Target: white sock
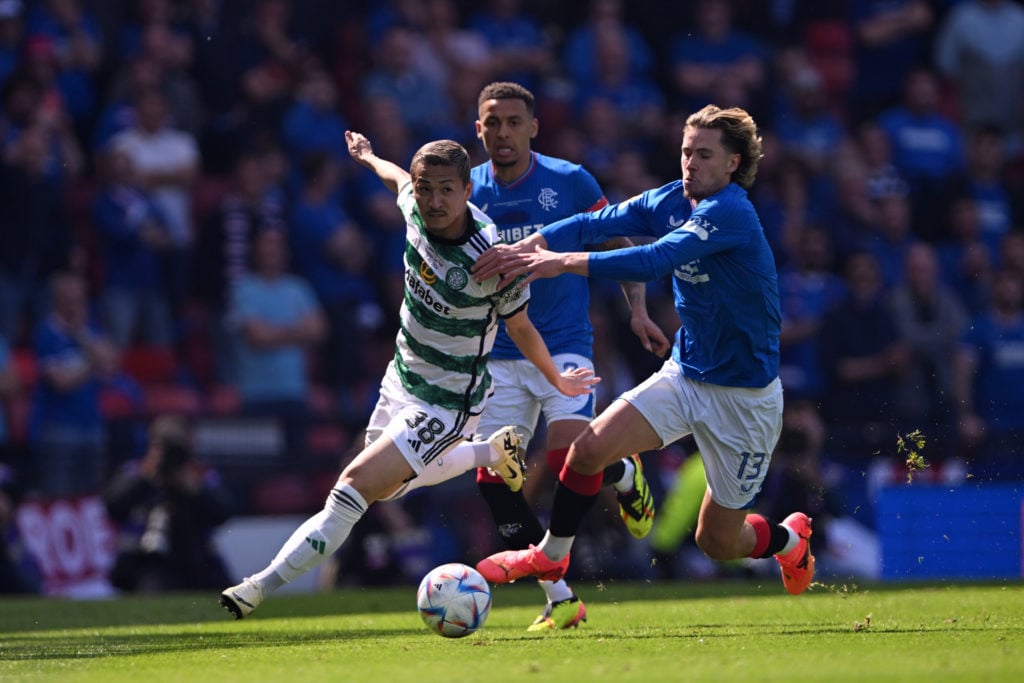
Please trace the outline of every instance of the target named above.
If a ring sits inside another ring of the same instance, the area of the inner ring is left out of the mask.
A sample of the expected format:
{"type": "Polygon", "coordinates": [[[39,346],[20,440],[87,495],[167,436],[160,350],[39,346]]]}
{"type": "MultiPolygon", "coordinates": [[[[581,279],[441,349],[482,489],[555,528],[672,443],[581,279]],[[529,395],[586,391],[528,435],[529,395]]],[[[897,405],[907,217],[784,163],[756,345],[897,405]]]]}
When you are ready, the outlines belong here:
{"type": "Polygon", "coordinates": [[[385,499],[392,500],[401,497],[413,490],[438,484],[453,478],[469,470],[474,470],[479,467],[487,467],[498,463],[499,456],[487,441],[463,441],[444,454],[436,458],[418,475],[407,483],[394,494],[385,499]]]}
{"type": "Polygon", "coordinates": [[[545,592],[548,602],[553,603],[569,599],[574,595],[564,578],[557,581],[548,581],[538,580],[538,583],[545,592]]]}
{"type": "Polygon", "coordinates": [[[634,483],[633,479],[636,468],[632,458],[624,458],[622,461],[625,467],[625,472],[622,478],[618,481],[613,483],[613,486],[618,493],[625,493],[631,491],[634,487],[634,483]]]}
{"type": "Polygon", "coordinates": [[[305,521],[283,545],[277,555],[267,568],[252,578],[263,583],[264,591],[276,589],[273,573],[280,577],[282,583],[289,582],[311,569],[331,555],[344,543],[354,526],[364,514],[368,506],[362,496],[351,485],[339,484],[330,493],[323,509],[305,521]]]}
{"type": "Polygon", "coordinates": [[[789,535],[789,539],[785,547],[776,554],[778,556],[784,555],[796,547],[800,540],[800,538],[796,532],[787,526],[783,525],[779,525],[786,529],[789,535]]]}
{"type": "Polygon", "coordinates": [[[548,531],[541,542],[537,547],[546,556],[553,561],[559,561],[569,554],[575,537],[574,536],[564,537],[558,537],[554,536],[548,531]]]}
{"type": "Polygon", "coordinates": [[[264,595],[271,593],[287,582],[284,579],[272,566],[268,566],[267,568],[247,578],[252,581],[261,584],[264,595]]]}

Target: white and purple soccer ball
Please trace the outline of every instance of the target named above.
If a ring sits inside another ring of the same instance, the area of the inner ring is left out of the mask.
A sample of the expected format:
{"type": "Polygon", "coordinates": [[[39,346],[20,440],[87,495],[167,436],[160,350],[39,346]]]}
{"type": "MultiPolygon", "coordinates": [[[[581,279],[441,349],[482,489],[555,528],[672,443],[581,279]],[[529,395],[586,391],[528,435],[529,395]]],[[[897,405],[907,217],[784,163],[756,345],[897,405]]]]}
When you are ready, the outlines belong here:
{"type": "Polygon", "coordinates": [[[471,634],[481,628],[489,615],[492,600],[490,588],[485,579],[473,568],[461,563],[447,563],[434,568],[423,577],[417,591],[417,605],[420,616],[430,630],[448,638],[460,638],[471,634]]]}

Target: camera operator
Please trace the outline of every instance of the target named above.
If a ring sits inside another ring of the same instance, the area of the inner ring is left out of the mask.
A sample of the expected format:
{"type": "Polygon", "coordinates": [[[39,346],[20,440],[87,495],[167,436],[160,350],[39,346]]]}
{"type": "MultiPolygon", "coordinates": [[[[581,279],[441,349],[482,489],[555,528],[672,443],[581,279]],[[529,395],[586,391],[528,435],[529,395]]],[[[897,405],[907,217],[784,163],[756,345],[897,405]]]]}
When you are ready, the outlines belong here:
{"type": "Polygon", "coordinates": [[[212,532],[228,518],[228,509],[215,472],[208,469],[194,456],[186,423],[178,417],[163,416],[156,419],[150,429],[149,447],[141,460],[130,462],[115,476],[104,495],[107,510],[120,532],[118,553],[110,578],[112,585],[121,590],[136,592],[151,592],[218,588],[229,581],[222,559],[217,555],[212,543],[212,532]]]}

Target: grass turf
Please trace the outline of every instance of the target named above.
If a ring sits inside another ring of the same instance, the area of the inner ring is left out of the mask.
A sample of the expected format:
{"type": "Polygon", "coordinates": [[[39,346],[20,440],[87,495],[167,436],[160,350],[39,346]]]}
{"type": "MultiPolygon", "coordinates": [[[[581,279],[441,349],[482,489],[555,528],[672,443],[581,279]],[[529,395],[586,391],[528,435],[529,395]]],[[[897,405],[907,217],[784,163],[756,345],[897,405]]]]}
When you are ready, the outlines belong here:
{"type": "Polygon", "coordinates": [[[789,681],[1024,681],[1024,585],[1017,583],[850,587],[817,585],[797,599],[784,594],[779,583],[732,583],[576,584],[577,592],[588,605],[589,621],[578,630],[544,634],[524,632],[539,610],[540,591],[522,583],[494,588],[494,606],[484,629],[462,640],[447,640],[425,630],[415,610],[415,587],[341,590],[319,594],[273,596],[251,618],[233,622],[217,604],[216,595],[182,594],[85,602],[34,598],[0,599],[0,680],[7,681],[271,681],[345,681],[401,683],[446,680],[491,683],[503,681],[789,681]]]}

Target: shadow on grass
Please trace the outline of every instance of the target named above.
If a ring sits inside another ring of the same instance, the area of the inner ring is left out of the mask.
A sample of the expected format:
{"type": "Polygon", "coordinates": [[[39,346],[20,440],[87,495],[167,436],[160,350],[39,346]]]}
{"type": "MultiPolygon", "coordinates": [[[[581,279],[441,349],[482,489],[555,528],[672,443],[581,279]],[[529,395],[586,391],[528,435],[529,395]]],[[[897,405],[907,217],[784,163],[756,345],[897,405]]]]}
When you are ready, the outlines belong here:
{"type": "Polygon", "coordinates": [[[283,631],[270,630],[257,633],[250,631],[230,633],[207,633],[199,634],[194,631],[171,632],[155,634],[90,634],[72,635],[62,634],[60,638],[26,635],[5,638],[0,646],[0,659],[12,661],[90,659],[244,648],[306,646],[319,642],[335,643],[424,633],[422,628],[368,629],[330,629],[283,631]]]}
{"type": "MultiPolygon", "coordinates": [[[[219,606],[217,593],[178,593],[153,596],[126,596],[105,600],[88,601],[27,597],[0,599],[0,634],[18,634],[65,629],[231,622],[231,617],[219,606]]],[[[251,619],[318,617],[365,613],[383,614],[409,612],[415,609],[415,585],[386,588],[347,588],[322,593],[277,595],[269,599],[251,619]]],[[[776,581],[689,582],[578,582],[573,585],[587,603],[607,603],[643,600],[692,600],[715,598],[776,597],[784,594],[776,581]]],[[[875,584],[816,584],[806,597],[813,599],[838,595],[911,589],[947,590],[968,585],[988,585],[1020,588],[1023,583],[1002,581],[967,584],[963,582],[875,584]]],[[[537,606],[543,598],[537,587],[527,580],[514,585],[493,586],[494,606],[508,607],[537,606]]],[[[10,638],[3,637],[4,650],[10,638]]],[[[345,637],[353,636],[345,630],[345,637]]]]}
{"type": "MultiPolygon", "coordinates": [[[[128,595],[102,600],[72,600],[57,598],[22,597],[0,599],[0,634],[48,630],[157,624],[173,624],[230,621],[231,617],[218,604],[219,594],[212,593],[169,593],[158,595],[128,595]]],[[[415,585],[381,588],[345,588],[313,594],[279,594],[268,599],[255,615],[254,619],[328,616],[370,612],[379,613],[398,613],[415,609],[415,585]]],[[[648,599],[676,599],[779,594],[780,587],[744,582],[696,583],[666,582],[581,582],[573,584],[587,600],[619,602],[648,599]]],[[[533,582],[524,580],[514,585],[492,586],[495,605],[514,606],[540,605],[542,594],[533,582]]]]}
{"type": "MultiPolygon", "coordinates": [[[[301,646],[307,648],[320,642],[333,646],[347,642],[369,641],[398,636],[415,636],[434,637],[417,628],[343,628],[284,630],[217,632],[176,631],[163,633],[83,634],[61,634],[60,639],[47,635],[21,635],[5,638],[0,646],[0,659],[11,661],[41,661],[114,658],[204,651],[301,646]]],[[[698,640],[706,638],[748,640],[752,631],[779,637],[833,636],[880,637],[891,635],[906,637],[908,633],[923,635],[951,631],[950,625],[902,627],[873,627],[864,631],[856,631],[844,625],[815,623],[789,624],[766,630],[762,623],[701,623],[669,628],[652,627],[622,630],[588,629],[585,635],[589,639],[609,638],[639,640],[698,640]]],[[[516,633],[497,635],[491,633],[475,639],[473,644],[487,647],[538,639],[537,634],[516,633]]],[[[967,628],[958,625],[956,632],[991,632],[987,627],[967,628]]],[[[1024,629],[1010,628],[1009,632],[1024,634],[1024,629]]]]}

